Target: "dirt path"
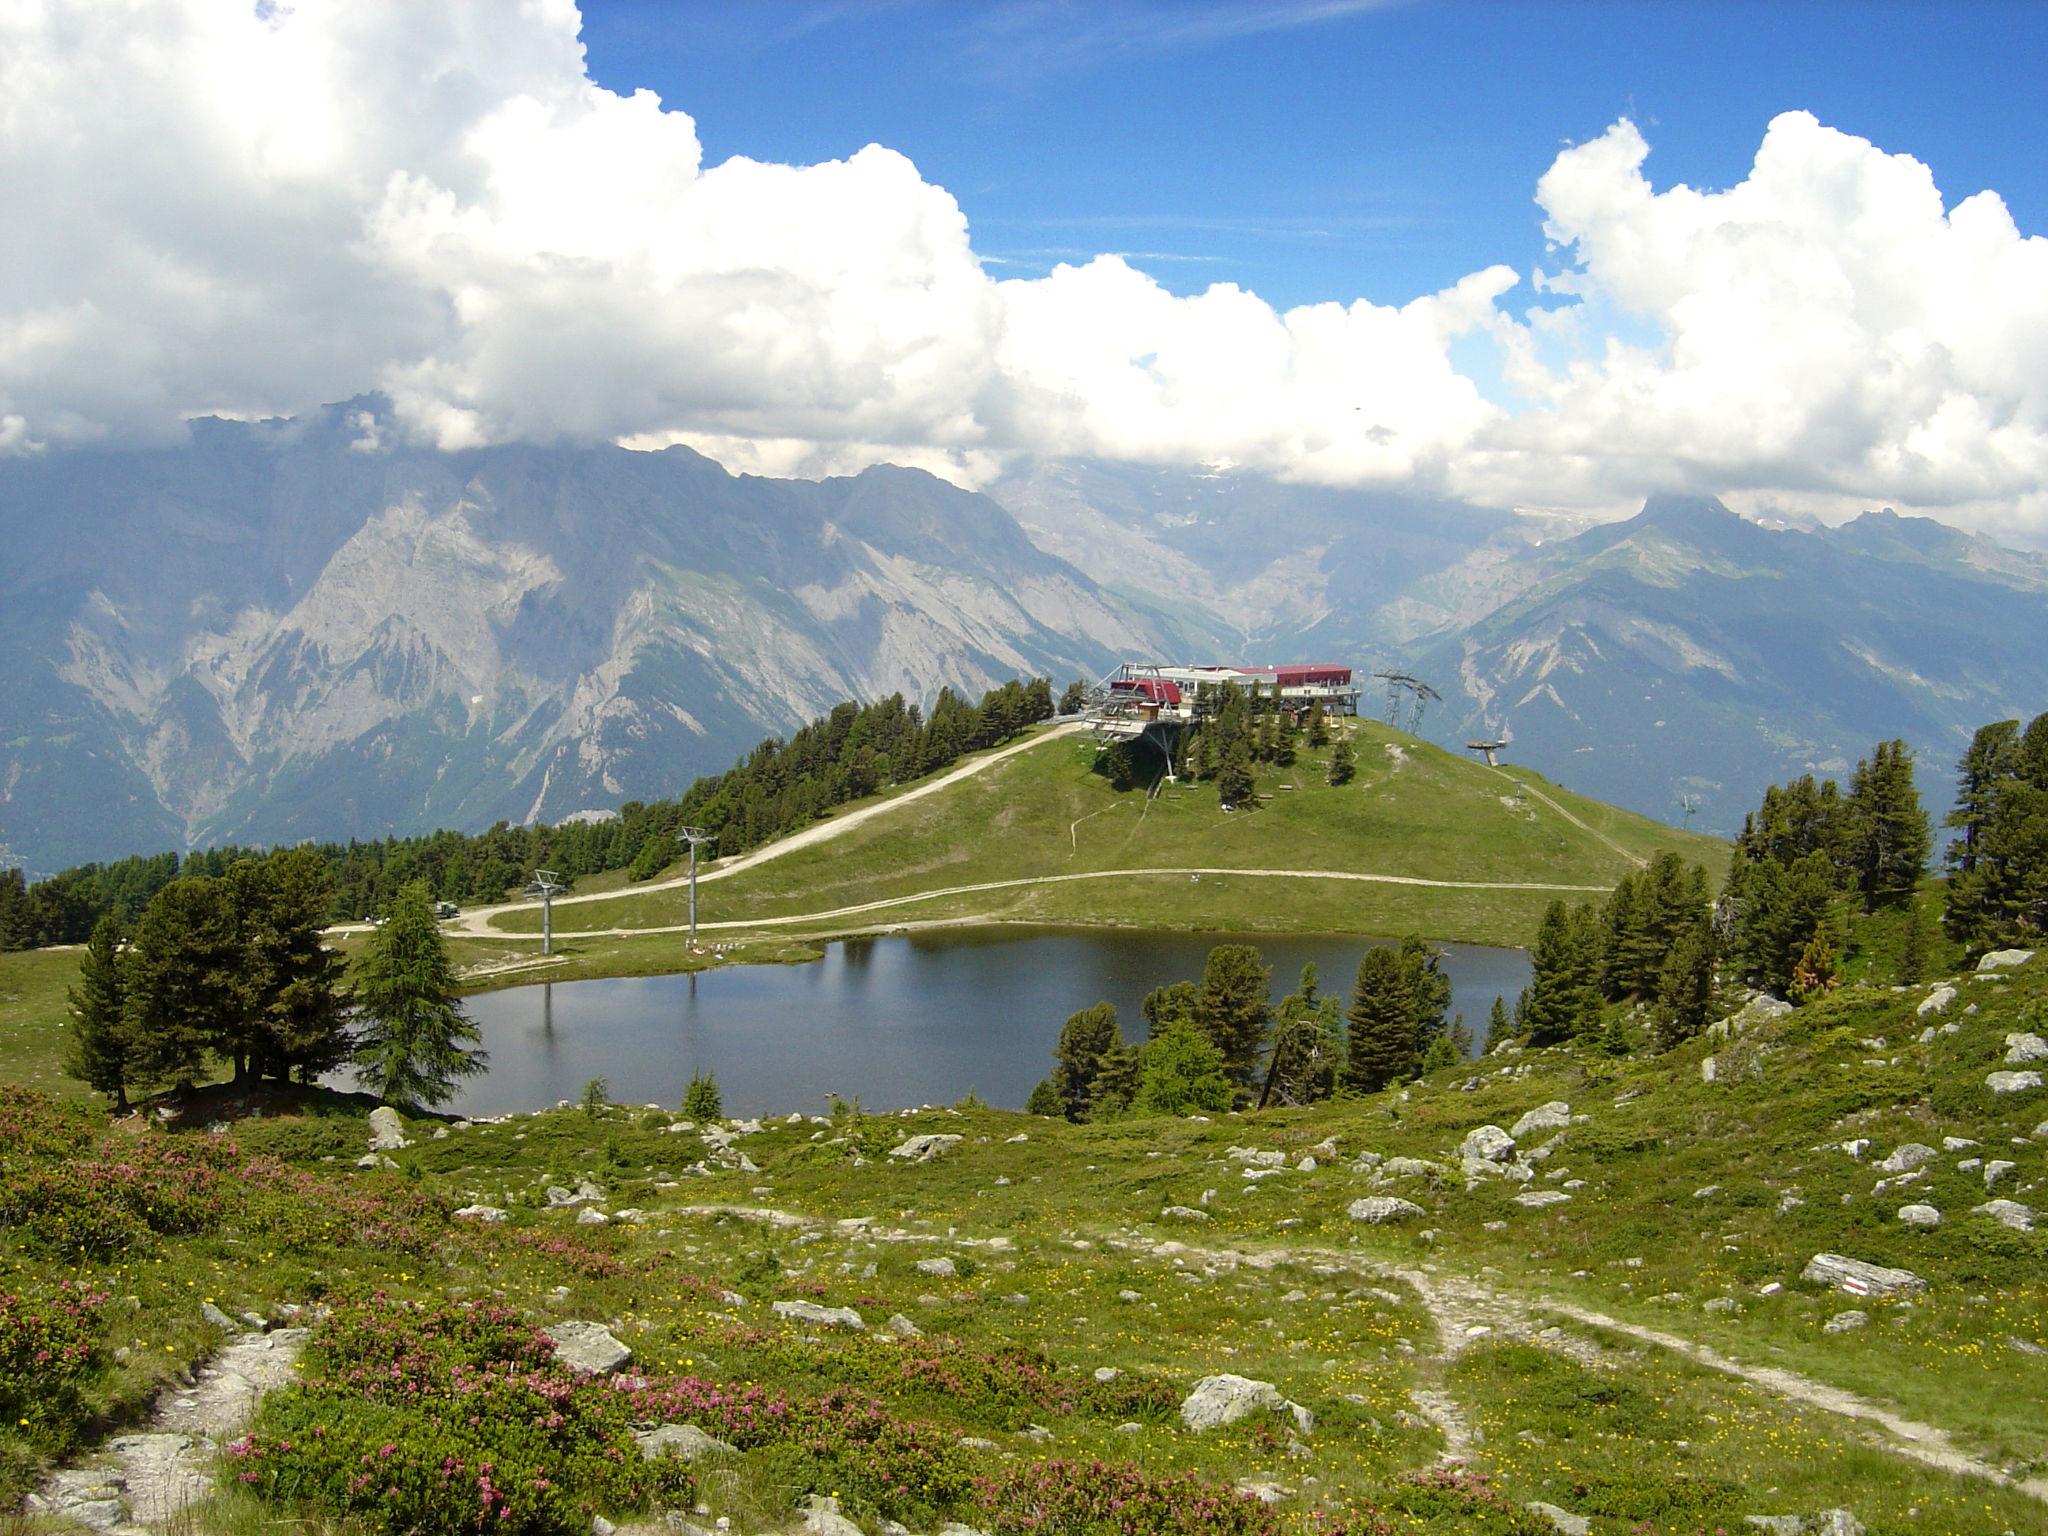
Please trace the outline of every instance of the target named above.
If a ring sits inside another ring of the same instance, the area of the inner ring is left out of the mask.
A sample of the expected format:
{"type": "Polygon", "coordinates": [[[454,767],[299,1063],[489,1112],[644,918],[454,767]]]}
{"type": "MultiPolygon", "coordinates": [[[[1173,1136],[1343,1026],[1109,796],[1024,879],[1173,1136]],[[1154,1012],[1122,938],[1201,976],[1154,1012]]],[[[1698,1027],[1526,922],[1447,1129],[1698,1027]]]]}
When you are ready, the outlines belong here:
{"type": "MultiPolygon", "coordinates": [[[[1647,868],[1649,861],[1627,849],[1581,819],[1557,801],[1524,780],[1514,780],[1518,787],[1547,806],[1568,822],[1586,833],[1639,869],[1647,868]]],[[[1512,779],[1512,775],[1508,770],[1495,767],[1494,771],[1512,779]]]]}
{"type": "Polygon", "coordinates": [[[124,1533],[159,1531],[173,1524],[184,1509],[211,1494],[220,1448],[244,1428],[264,1394],[289,1382],[308,1330],[290,1328],[237,1335],[197,1371],[190,1389],[164,1391],[144,1431],[115,1437],[89,1463],[55,1472],[27,1502],[30,1512],[63,1517],[97,1530],[124,1533]]]}
{"type": "MultiPolygon", "coordinates": [[[[1069,721],[974,759],[895,796],[821,822],[697,875],[699,885],[727,878],[793,852],[842,836],[865,822],[936,793],[1020,753],[1087,728],[1084,721],[1069,721]]],[[[450,924],[451,931],[482,938],[506,937],[489,927],[490,920],[505,913],[540,909],[538,901],[521,901],[471,909],[450,924]]],[[[567,906],[686,887],[689,879],[687,873],[663,880],[633,885],[630,889],[557,897],[553,905],[567,906]]],[[[676,928],[634,931],[684,931],[676,928]]]]}
{"type": "MultiPolygon", "coordinates": [[[[1606,886],[1534,882],[1498,882],[1447,880],[1369,872],[1210,867],[1176,867],[1152,869],[1091,871],[1018,878],[940,888],[809,913],[698,923],[699,932],[742,931],[819,923],[942,898],[1038,886],[1098,880],[1158,878],[1237,878],[1327,880],[1456,890],[1512,890],[1605,895],[1611,888],[1606,886]]],[[[687,923],[641,927],[555,931],[556,939],[591,939],[688,932],[687,923]]],[[[494,930],[479,936],[500,940],[539,940],[539,933],[507,933],[494,930]]]]}

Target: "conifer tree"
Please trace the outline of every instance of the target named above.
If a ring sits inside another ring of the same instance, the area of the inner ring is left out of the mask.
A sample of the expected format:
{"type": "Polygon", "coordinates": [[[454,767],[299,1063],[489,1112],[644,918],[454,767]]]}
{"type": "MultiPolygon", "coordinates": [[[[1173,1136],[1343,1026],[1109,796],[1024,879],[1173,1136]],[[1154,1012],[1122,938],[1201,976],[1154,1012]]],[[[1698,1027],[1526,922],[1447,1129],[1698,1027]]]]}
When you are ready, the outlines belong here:
{"type": "Polygon", "coordinates": [[[200,875],[179,877],[162,888],[146,907],[130,941],[124,973],[131,1066],[137,1078],[189,1086],[205,1071],[210,1051],[231,1052],[247,1013],[244,956],[232,894],[223,878],[200,875]]]}
{"type": "Polygon", "coordinates": [[[1145,997],[1141,1004],[1141,1011],[1147,1022],[1148,1037],[1156,1037],[1177,1024],[1195,1025],[1200,987],[1194,982],[1180,981],[1156,988],[1145,997]]]}
{"type": "Polygon", "coordinates": [[[1417,935],[1409,935],[1399,945],[1402,968],[1411,991],[1411,1012],[1418,1056],[1425,1052],[1433,1041],[1444,1034],[1452,992],[1450,979],[1442,970],[1443,954],[1417,935]]]}
{"type": "Polygon", "coordinates": [[[1122,1043],[1114,1006],[1106,1001],[1073,1013],[1062,1027],[1054,1052],[1056,1065],[1052,1080],[1059,1095],[1063,1114],[1076,1123],[1088,1117],[1105,1058],[1122,1043]]]}
{"type": "Polygon", "coordinates": [[[453,1097],[458,1079],[484,1071],[487,1054],[475,1047],[481,1036],[460,1005],[455,974],[434,914],[431,895],[424,881],[404,886],[382,926],[374,930],[357,963],[355,986],[363,1033],[356,1057],[358,1074],[379,1098],[429,1108],[453,1097]]]}
{"type": "Polygon", "coordinates": [[[1139,1094],[1145,1049],[1122,1041],[1120,1034],[1115,1044],[1103,1054],[1090,1097],[1086,1118],[1092,1122],[1103,1122],[1128,1112],[1139,1094]]]}
{"type": "Polygon", "coordinates": [[[1318,999],[1318,970],[1312,962],[1305,965],[1296,991],[1284,998],[1276,1011],[1272,1047],[1258,1108],[1271,1104],[1304,1105],[1328,1098],[1334,1088],[1339,1051],[1339,1016],[1333,999],[1318,999]]]}
{"type": "Polygon", "coordinates": [[[1270,969],[1264,965],[1258,949],[1250,945],[1221,945],[1210,950],[1195,1007],[1195,1021],[1200,1030],[1223,1054],[1226,1074],[1238,1085],[1250,1086],[1263,1059],[1271,1024],[1270,969]]]}
{"type": "Polygon", "coordinates": [[[1142,1113],[1176,1115],[1197,1112],[1222,1113],[1231,1107],[1235,1091],[1226,1070],[1222,1053],[1195,1028],[1177,1023],[1145,1046],[1134,1105],[1142,1113]]]}
{"type": "Polygon", "coordinates": [[[297,848],[233,866],[229,874],[245,956],[249,1009],[244,1046],[256,1074],[310,1082],[348,1060],[354,1048],[345,983],[346,960],[324,945],[322,934],[333,899],[333,882],[328,863],[310,848],[297,848]]]}
{"type": "Polygon", "coordinates": [[[1255,788],[1250,747],[1243,737],[1232,738],[1223,748],[1216,773],[1220,803],[1226,806],[1247,807],[1251,804],[1255,788]]]}
{"type": "Polygon", "coordinates": [[[1532,978],[1519,1022],[1535,1044],[1551,1044],[1575,1037],[1593,1022],[1598,1014],[1603,929],[1599,909],[1589,904],[1570,909],[1561,901],[1553,901],[1544,913],[1532,953],[1532,978]]]}
{"type": "Polygon", "coordinates": [[[1486,1043],[1489,1047],[1498,1042],[1510,1038],[1513,1032],[1513,1024],[1507,1002],[1501,995],[1495,995],[1489,1014],[1486,1043]]]}
{"type": "Polygon", "coordinates": [[[1927,972],[1929,960],[1929,936],[1924,915],[1916,904],[1909,904],[1906,910],[1904,931],[1902,939],[1898,978],[1899,984],[1910,985],[1923,981],[1927,972]]]}
{"type": "Polygon", "coordinates": [[[1330,737],[1329,723],[1319,699],[1312,702],[1307,718],[1306,727],[1307,744],[1312,748],[1320,748],[1328,744],[1330,737]]]}
{"type": "Polygon", "coordinates": [[[68,992],[71,1026],[64,1063],[66,1072],[110,1099],[116,1114],[129,1112],[127,1089],[134,1080],[122,969],[119,926],[111,914],[101,917],[94,928],[81,961],[78,984],[68,992]]]}
{"type": "Polygon", "coordinates": [[[1349,782],[1355,776],[1356,766],[1355,752],[1348,736],[1340,736],[1333,747],[1326,780],[1332,787],[1340,787],[1349,782]]]}
{"type": "Polygon", "coordinates": [[[1372,1093],[1399,1079],[1413,1075],[1419,1063],[1413,979],[1397,948],[1376,945],[1363,954],[1355,977],[1351,1003],[1346,1015],[1347,1029],[1346,1052],[1342,1081],[1346,1091],[1357,1094],[1372,1093]]]}
{"type": "Polygon", "coordinates": [[[1847,833],[1851,871],[1867,912],[1907,900],[1915,889],[1930,851],[1931,833],[1914,784],[1912,754],[1901,739],[1877,744],[1872,756],[1858,762],[1848,802],[1847,833]]]}
{"type": "Polygon", "coordinates": [[[1656,1042],[1660,1049],[1669,1049],[1697,1035],[1705,1027],[1712,1000],[1715,953],[1714,931],[1710,923],[1700,920],[1681,934],[1661,969],[1652,1019],[1656,1042]]]}

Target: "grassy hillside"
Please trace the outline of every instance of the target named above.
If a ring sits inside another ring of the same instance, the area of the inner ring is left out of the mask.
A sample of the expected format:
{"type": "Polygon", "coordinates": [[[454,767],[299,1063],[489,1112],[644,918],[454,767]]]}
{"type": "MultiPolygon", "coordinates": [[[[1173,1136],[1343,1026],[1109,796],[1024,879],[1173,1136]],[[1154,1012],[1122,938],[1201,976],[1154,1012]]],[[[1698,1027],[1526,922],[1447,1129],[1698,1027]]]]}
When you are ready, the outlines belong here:
{"type": "Polygon", "coordinates": [[[253,1531],[288,1517],[312,1532],[470,1529],[471,1500],[447,1495],[447,1467],[491,1459],[514,1513],[495,1528],[566,1533],[673,1509],[744,1533],[788,1529],[801,1500],[832,1496],[864,1532],[961,1520],[988,1533],[1547,1533],[1530,1500],[1588,1517],[1595,1536],[1746,1530],[1743,1517],[1850,1508],[1872,1535],[2039,1531],[2048,1499],[2048,1237],[1972,1212],[1988,1194],[2048,1205],[2048,1091],[1991,1094],[2012,1034],[2048,1017],[2048,960],[2001,980],[1960,979],[1943,1013],[1915,1013],[1929,989],[1852,988],[1790,1014],[1740,1023],[1662,1057],[1511,1049],[1390,1093],[1309,1110],[1079,1126],[976,1107],[698,1126],[637,1106],[542,1113],[493,1124],[408,1123],[412,1143],[362,1171],[363,1107],[339,1099],[205,1133],[234,1106],[216,1095],[175,1130],[124,1128],[8,1090],[0,1095],[0,1468],[17,1494],[49,1463],[145,1419],[150,1394],[221,1343],[199,1306],[277,1317],[288,1304],[322,1304],[292,1386],[274,1392],[189,1533],[253,1531]],[[1178,1411],[1196,1381],[1224,1371],[1270,1383],[1314,1422],[1271,1411],[1197,1433],[1178,1411]],[[565,1319],[603,1322],[635,1355],[627,1373],[578,1383],[534,1336],[565,1319]],[[1460,1142],[1557,1100],[1564,1125],[1521,1132],[1528,1181],[1471,1175],[1460,1142]],[[1911,1269],[1927,1288],[1904,1298],[1852,1298],[1801,1277],[1820,1251],[1911,1269]],[[688,1466],[640,1460],[631,1436],[657,1423],[696,1424],[730,1446],[688,1466]],[[18,1349],[30,1318],[74,1341],[61,1379],[18,1349]],[[777,1302],[853,1309],[861,1331],[784,1317],[777,1302]],[[1378,1226],[1348,1213],[1361,1197],[1406,1198],[1415,1211],[1378,1226]],[[1904,1183],[1879,1163],[1908,1142],[1931,1150],[1904,1183]],[[956,1136],[926,1163],[890,1155],[907,1137],[956,1136]],[[1898,1220],[1907,1201],[1940,1208],[1931,1231],[1898,1220]],[[477,1201],[508,1213],[497,1227],[454,1216],[477,1201]],[[63,1309],[65,1280],[106,1299],[63,1309]]]}
{"type": "MultiPolygon", "coordinates": [[[[1357,778],[1339,789],[1326,784],[1327,751],[1303,752],[1293,767],[1262,772],[1260,808],[1225,812],[1210,785],[1167,785],[1151,800],[1142,789],[1118,790],[1094,769],[1095,751],[1085,738],[1056,738],[924,799],[907,802],[835,838],[730,875],[700,880],[700,922],[721,938],[773,918],[778,928],[821,933],[933,921],[1020,921],[1270,931],[1423,932],[1441,940],[1525,944],[1549,900],[1608,888],[1638,860],[1670,848],[1721,873],[1726,846],[1572,794],[1519,767],[1487,768],[1372,721],[1356,723],[1357,778]],[[1389,876],[1392,882],[1297,878],[1303,872],[1389,876]]],[[[557,933],[666,927],[687,921],[687,892],[671,889],[556,907],[557,933]]],[[[498,932],[535,933],[539,914],[520,910],[495,919],[498,932]]]]}

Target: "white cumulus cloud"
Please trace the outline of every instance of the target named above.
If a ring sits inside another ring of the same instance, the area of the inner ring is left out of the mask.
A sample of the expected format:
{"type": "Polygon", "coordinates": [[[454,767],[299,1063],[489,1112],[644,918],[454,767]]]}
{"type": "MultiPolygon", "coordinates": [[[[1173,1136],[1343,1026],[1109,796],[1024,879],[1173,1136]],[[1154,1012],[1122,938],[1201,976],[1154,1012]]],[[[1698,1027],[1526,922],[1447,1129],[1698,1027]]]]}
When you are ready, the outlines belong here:
{"type": "Polygon", "coordinates": [[[1559,155],[1536,189],[1558,268],[1525,281],[1476,252],[1472,276],[1397,307],[1335,300],[1283,312],[1229,283],[1181,298],[1114,255],[1007,282],[984,270],[957,202],[885,146],[815,166],[703,161],[694,121],[645,92],[620,96],[588,78],[570,0],[298,0],[238,8],[208,0],[0,1],[0,453],[169,437],[193,414],[294,412],[375,387],[390,395],[401,431],[448,448],[509,439],[693,443],[738,468],[821,474],[892,458],[978,482],[1014,452],[1079,452],[1170,463],[1231,462],[1331,484],[1400,483],[1492,501],[1617,508],[1647,490],[1673,486],[1830,509],[1887,500],[2023,530],[2048,520],[2048,242],[2024,236],[1989,191],[1947,207],[1926,166],[1790,112],[1769,125],[1750,175],[1728,190],[1656,189],[1643,173],[1649,147],[1629,122],[1559,155]],[[1454,360],[1493,346],[1500,383],[1482,389],[1454,360]]]}

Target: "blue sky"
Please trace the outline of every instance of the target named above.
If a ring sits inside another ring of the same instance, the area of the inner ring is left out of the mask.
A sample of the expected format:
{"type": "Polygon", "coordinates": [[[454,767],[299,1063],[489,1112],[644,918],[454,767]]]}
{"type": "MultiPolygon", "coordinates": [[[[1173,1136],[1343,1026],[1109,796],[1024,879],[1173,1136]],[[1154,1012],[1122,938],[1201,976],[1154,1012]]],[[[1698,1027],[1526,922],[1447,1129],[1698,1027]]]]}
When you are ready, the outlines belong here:
{"type": "Polygon", "coordinates": [[[1233,4],[697,3],[693,0],[586,0],[584,34],[592,77],[616,91],[646,86],[696,119],[709,163],[736,154],[800,164],[847,155],[872,140],[903,152],[962,203],[980,252],[1001,275],[1036,274],[1056,260],[1121,250],[1178,293],[1234,280],[1281,307],[1324,298],[1402,302],[1497,260],[1526,272],[1545,258],[1533,185],[1560,149],[1631,115],[1652,145],[1651,181],[1722,188],[1742,179],[1770,117],[1792,107],[1930,165],[1949,205],[1988,186],[2003,195],[2023,232],[2048,231],[2047,94],[2048,4],[1984,4],[1233,4]]]}

